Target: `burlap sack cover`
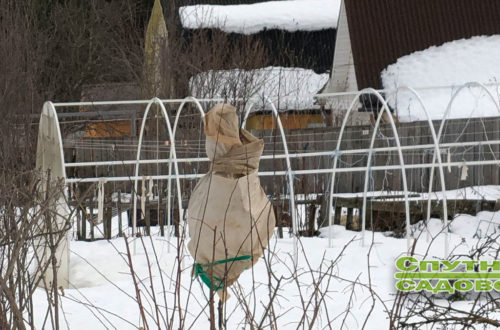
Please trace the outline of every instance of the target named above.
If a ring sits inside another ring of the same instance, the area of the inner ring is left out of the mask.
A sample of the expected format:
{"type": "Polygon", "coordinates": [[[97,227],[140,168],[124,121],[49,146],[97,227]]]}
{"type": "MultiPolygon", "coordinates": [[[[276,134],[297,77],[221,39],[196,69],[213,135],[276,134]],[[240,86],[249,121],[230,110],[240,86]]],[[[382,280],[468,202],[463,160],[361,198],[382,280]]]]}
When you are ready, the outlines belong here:
{"type": "Polygon", "coordinates": [[[235,107],[225,104],[217,104],[204,116],[204,130],[206,137],[206,150],[208,158],[212,161],[210,170],[197,184],[190,198],[188,208],[188,221],[190,238],[188,249],[195,260],[195,275],[199,275],[204,282],[218,292],[222,299],[227,296],[224,289],[233,284],[244,270],[249,268],[258,260],[272,235],[275,225],[275,215],[271,204],[261,186],[257,172],[264,145],[263,141],[255,137],[247,131],[238,127],[238,119],[235,107]]]}

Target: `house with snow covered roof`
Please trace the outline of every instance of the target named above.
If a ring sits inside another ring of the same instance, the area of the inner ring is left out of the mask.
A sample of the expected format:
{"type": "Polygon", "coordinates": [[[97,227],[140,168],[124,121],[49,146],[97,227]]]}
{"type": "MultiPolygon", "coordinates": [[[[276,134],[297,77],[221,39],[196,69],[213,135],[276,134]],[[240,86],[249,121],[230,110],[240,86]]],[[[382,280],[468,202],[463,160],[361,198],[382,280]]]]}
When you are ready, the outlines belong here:
{"type": "MultiPolygon", "coordinates": [[[[500,49],[496,46],[500,42],[494,37],[500,35],[500,1],[494,0],[421,0],[417,1],[401,0],[342,0],[331,79],[323,92],[330,93],[354,91],[369,87],[380,89],[390,89],[405,85],[417,88],[421,87],[458,85],[474,80],[484,83],[500,80],[500,72],[497,68],[500,49]]],[[[399,113],[399,118],[405,120],[423,120],[422,114],[399,113]]],[[[431,97],[428,102],[435,119],[440,118],[443,110],[432,109],[434,101],[431,97]]],[[[466,114],[462,111],[453,111],[457,118],[466,114]]],[[[409,104],[403,102],[399,109],[408,108],[409,104]]],[[[449,97],[450,91],[445,90],[444,94],[449,97]]]]}
{"type": "Polygon", "coordinates": [[[329,71],[335,45],[336,29],[340,0],[297,0],[275,1],[259,1],[237,0],[226,1],[209,0],[181,1],[192,4],[179,6],[179,15],[182,26],[185,30],[202,29],[219,29],[229,34],[235,39],[252,39],[261,41],[265,46],[268,53],[269,66],[280,66],[287,67],[292,66],[311,69],[317,73],[324,73],[329,71]],[[295,59],[285,56],[284,53],[295,54],[295,59]]]}
{"type": "Polygon", "coordinates": [[[259,69],[243,72],[241,69],[222,64],[200,73],[191,78],[190,83],[193,95],[202,97],[206,95],[228,97],[224,93],[228,90],[227,83],[237,77],[239,81],[247,82],[250,75],[256,81],[255,88],[251,88],[252,97],[256,102],[255,111],[247,123],[249,128],[269,129],[273,126],[268,99],[283,113],[282,119],[286,128],[304,128],[324,125],[328,121],[312,97],[321,90],[328,80],[335,44],[336,29],[340,0],[289,0],[285,1],[225,1],[223,6],[220,1],[186,1],[178,8],[181,25],[186,32],[204,30],[209,35],[211,30],[223,30],[232,41],[237,43],[246,40],[258,41],[265,48],[266,62],[259,69]],[[214,93],[209,94],[203,93],[206,86],[212,86],[215,78],[221,87],[214,93]]]}

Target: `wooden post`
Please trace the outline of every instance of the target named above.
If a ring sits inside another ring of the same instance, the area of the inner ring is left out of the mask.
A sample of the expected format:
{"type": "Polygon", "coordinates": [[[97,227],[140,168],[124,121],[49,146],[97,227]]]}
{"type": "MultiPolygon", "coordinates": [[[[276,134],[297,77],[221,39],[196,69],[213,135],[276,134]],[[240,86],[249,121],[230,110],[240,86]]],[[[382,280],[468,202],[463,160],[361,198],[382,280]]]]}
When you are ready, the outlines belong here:
{"type": "Polygon", "coordinates": [[[174,228],[175,237],[180,237],[180,221],[183,221],[180,218],[178,209],[173,204],[173,214],[172,216],[174,228]]]}
{"type": "Polygon", "coordinates": [[[318,199],[320,199],[320,207],[318,220],[317,222],[318,228],[324,227],[329,225],[328,213],[329,201],[329,183],[331,179],[331,174],[325,177],[329,178],[324,182],[323,191],[324,191],[322,195],[318,195],[318,199]]]}
{"type": "MultiPolygon", "coordinates": [[[[372,210],[371,203],[367,202],[367,205],[365,210],[361,210],[364,212],[366,212],[366,228],[370,229],[371,230],[375,230],[376,226],[377,225],[373,222],[372,221],[372,210]],[[373,228],[372,226],[373,223],[373,228]]],[[[360,211],[356,227],[358,231],[361,230],[361,213],[360,211]]]]}
{"type": "Polygon", "coordinates": [[[282,239],[283,237],[283,228],[282,226],[278,226],[278,238],[282,239]]]}
{"type": "Polygon", "coordinates": [[[95,238],[94,233],[94,228],[95,224],[93,212],[93,204],[92,206],[93,201],[91,201],[90,208],[90,214],[89,218],[90,222],[90,240],[93,241],[94,241],[95,238]]]}
{"type": "Polygon", "coordinates": [[[150,217],[150,211],[149,196],[147,196],[146,199],[144,214],[145,220],[145,234],[148,236],[150,236],[150,222],[151,224],[150,217]]]}
{"type": "Polygon", "coordinates": [[[158,197],[159,201],[158,202],[159,208],[157,211],[157,218],[158,224],[160,227],[160,234],[163,238],[165,235],[165,227],[164,229],[165,221],[165,212],[161,212],[165,209],[162,207],[163,197],[163,187],[162,182],[159,183],[158,192],[158,197]]]}
{"type": "Polygon", "coordinates": [[[118,215],[118,236],[121,237],[122,237],[123,233],[122,232],[122,214],[121,195],[121,190],[119,190],[118,193],[117,209],[118,215]]]}
{"type": "Polygon", "coordinates": [[[105,236],[106,239],[111,239],[112,233],[111,234],[112,222],[112,204],[111,189],[107,189],[106,191],[104,208],[105,207],[104,211],[103,224],[105,236]]]}
{"type": "Polygon", "coordinates": [[[307,206],[307,214],[308,218],[307,225],[307,230],[308,234],[310,237],[314,236],[315,232],[315,219],[317,207],[314,201],[310,201],[312,202],[307,206]]]}
{"type": "MultiPolygon", "coordinates": [[[[106,194],[103,199],[103,206],[102,225],[102,231],[103,237],[104,239],[108,239],[108,224],[107,226],[108,220],[108,202],[106,194]]],[[[105,186],[105,183],[103,183],[103,186],[105,186]]],[[[107,193],[107,190],[104,191],[107,193]]]]}
{"type": "Polygon", "coordinates": [[[275,203],[276,207],[273,207],[273,211],[275,214],[276,221],[278,229],[278,238],[282,239],[283,238],[283,234],[282,219],[283,210],[280,206],[281,204],[280,195],[281,195],[278,190],[275,203]]]}
{"type": "Polygon", "coordinates": [[[347,230],[352,230],[353,228],[353,208],[349,207],[347,210],[346,227],[347,230]]]}
{"type": "Polygon", "coordinates": [[[341,219],[342,207],[338,206],[336,208],[335,206],[334,223],[336,225],[340,225],[341,221],[341,219]]]}
{"type": "Polygon", "coordinates": [[[130,127],[130,135],[131,137],[135,137],[137,132],[136,124],[137,118],[136,112],[134,111],[132,115],[130,127]]]}
{"type": "Polygon", "coordinates": [[[87,228],[88,214],[87,214],[85,205],[84,204],[81,208],[82,216],[82,228],[81,232],[82,234],[82,238],[80,239],[86,240],[87,238],[87,228]]]}
{"type": "Polygon", "coordinates": [[[81,231],[82,215],[83,215],[82,211],[80,207],[79,206],[76,213],[77,215],[77,240],[81,240],[81,231]]]}

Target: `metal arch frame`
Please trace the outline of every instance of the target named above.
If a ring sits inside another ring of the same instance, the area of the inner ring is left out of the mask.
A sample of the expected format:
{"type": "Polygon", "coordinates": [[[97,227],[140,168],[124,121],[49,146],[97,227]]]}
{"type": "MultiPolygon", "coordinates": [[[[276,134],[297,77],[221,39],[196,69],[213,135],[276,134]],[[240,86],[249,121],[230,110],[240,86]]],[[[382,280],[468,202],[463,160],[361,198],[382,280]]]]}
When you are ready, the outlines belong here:
{"type": "MultiPolygon", "coordinates": [[[[486,92],[497,108],[497,109],[500,114],[500,108],[495,99],[489,90],[485,86],[485,84],[474,82],[470,82],[466,84],[461,86],[455,93],[449,103],[445,115],[442,119],[440,129],[438,134],[435,139],[434,147],[440,146],[440,142],[445,122],[448,118],[449,113],[451,110],[452,105],[455,99],[461,91],[467,87],[480,87],[486,92]]],[[[82,102],[66,103],[54,103],[47,101],[44,105],[44,111],[50,111],[55,118],[58,134],[58,138],[61,142],[60,149],[62,148],[62,137],[60,133],[59,121],[57,116],[57,112],[55,108],[59,106],[77,106],[83,103],[82,102]]],[[[340,156],[340,150],[339,143],[341,143],[341,139],[339,139],[338,146],[336,150],[334,150],[335,161],[333,170],[331,172],[334,177],[336,172],[341,172],[340,170],[336,170],[338,161],[338,157],[340,156]]],[[[440,152],[434,153],[433,162],[431,166],[431,177],[433,180],[434,165],[437,157],[441,172],[442,162],[438,160],[441,158],[440,152]]],[[[64,161],[64,157],[61,157],[62,166],[64,175],[66,176],[66,167],[71,166],[71,163],[67,164],[64,161]]],[[[181,100],[160,100],[160,102],[165,103],[173,103],[174,101],[189,102],[188,98],[181,100]]],[[[289,160],[288,149],[286,156],[281,158],[287,158],[288,175],[290,179],[291,170],[291,166],[289,166],[289,160]]],[[[245,125],[250,111],[253,106],[253,104],[248,108],[245,114],[243,126],[245,125]]],[[[277,111],[272,103],[273,112],[278,120],[278,127],[281,123],[279,116],[274,113],[277,111]]],[[[150,104],[152,101],[131,101],[134,103],[146,104],[150,104]]],[[[421,101],[419,96],[412,87],[407,89],[416,95],[420,102],[421,101]]],[[[113,101],[107,102],[94,102],[90,104],[96,105],[102,103],[117,103],[113,101]]],[[[344,122],[341,129],[341,133],[339,137],[343,134],[345,124],[344,122]]],[[[72,179],[67,179],[66,182],[76,182],[76,180],[72,179]]],[[[330,207],[329,212],[329,219],[331,222],[331,215],[332,211],[330,207]]],[[[174,176],[168,176],[173,178],[177,178],[180,176],[178,174],[174,176]]],[[[59,150],[60,155],[63,155],[63,151],[59,150]]],[[[443,199],[446,199],[446,195],[443,193],[443,199]]],[[[430,126],[432,132],[434,128],[433,126],[430,126]]],[[[282,130],[282,134],[282,138],[285,136],[282,130]]],[[[134,164],[141,162],[136,160],[134,164]]],[[[445,222],[447,222],[447,217],[444,218],[445,222]]],[[[332,186],[334,186],[334,182],[332,179],[332,186]]],[[[138,180],[137,175],[134,181],[138,180]]],[[[358,98],[361,93],[358,93],[357,96],[358,98]]],[[[428,198],[431,199],[430,192],[428,198]]],[[[291,216],[296,216],[293,212],[291,216]]],[[[425,112],[426,111],[425,106],[423,106],[425,112]]],[[[177,159],[173,161],[175,161],[177,166],[177,159]]],[[[333,194],[333,188],[330,193],[333,194]]],[[[356,98],[353,102],[357,102],[356,98]]],[[[287,149],[287,145],[285,142],[285,146],[287,149]]],[[[169,158],[169,162],[171,165],[171,161],[169,158]]],[[[401,165],[398,169],[402,169],[401,165]]],[[[123,101],[116,101],[122,103],[123,101]]],[[[175,130],[177,125],[176,124],[174,130],[175,130]]],[[[412,168],[416,166],[410,166],[412,168]]],[[[429,219],[429,213],[427,217],[429,219]]],[[[172,138],[174,135],[172,133],[172,138]]],[[[175,144],[172,145],[175,147],[175,144]]],[[[130,103],[126,101],[125,102],[130,103]]]]}
{"type": "MultiPolygon", "coordinates": [[[[251,110],[252,110],[255,105],[256,104],[251,101],[250,101],[246,104],[249,105],[245,111],[243,119],[241,126],[242,128],[246,128],[246,123],[251,110]]],[[[274,111],[273,114],[274,116],[274,111]]]]}
{"type": "MultiPolygon", "coordinates": [[[[59,123],[57,111],[56,111],[54,103],[50,101],[46,101],[43,106],[42,111],[42,113],[52,114],[53,118],[56,129],[59,145],[59,153],[62,170],[63,178],[66,182],[67,177],[66,172],[66,166],[64,158],[63,143],[62,137],[60,129],[60,123],[59,123]]],[[[49,118],[52,118],[52,117],[49,116],[49,118]]]]}
{"type": "MultiPolygon", "coordinates": [[[[174,124],[172,131],[172,140],[176,141],[175,140],[176,131],[179,120],[180,115],[186,104],[191,102],[195,104],[197,108],[200,113],[201,118],[203,119],[205,115],[204,111],[198,99],[192,96],[189,96],[184,99],[179,106],[175,117],[174,124]]],[[[171,224],[171,180],[172,160],[174,148],[173,147],[170,149],[169,158],[168,174],[169,176],[167,186],[167,222],[170,226],[171,224]]],[[[181,212],[183,211],[180,207],[179,212],[179,216],[182,218],[181,212]]],[[[177,173],[176,181],[179,181],[178,172],[177,173]]],[[[177,161],[175,157],[175,163],[177,167],[177,161]]],[[[180,189],[179,182],[178,185],[178,190],[180,189]]],[[[182,205],[182,199],[181,202],[182,205]]]]}
{"type": "Polygon", "coordinates": [[[335,177],[343,134],[349,118],[354,108],[354,106],[358,101],[359,96],[369,93],[374,94],[382,103],[382,109],[377,119],[371,139],[368,154],[367,164],[365,172],[365,179],[363,195],[362,229],[362,245],[364,245],[365,230],[366,222],[366,208],[367,194],[369,174],[373,152],[373,148],[377,132],[379,127],[383,112],[387,113],[395,139],[399,157],[403,182],[405,201],[406,224],[407,228],[406,232],[408,247],[410,247],[410,235],[409,237],[410,218],[407,181],[405,169],[405,165],[402,152],[398,133],[386,102],[379,92],[372,88],[365,88],[357,93],[353,99],[344,118],[339,135],[334,160],[334,164],[330,187],[330,193],[328,214],[329,222],[329,247],[331,247],[331,227],[332,223],[331,214],[331,208],[333,201],[333,196],[335,177]]]}
{"type": "MultiPolygon", "coordinates": [[[[281,136],[284,149],[287,169],[288,185],[290,197],[290,207],[292,218],[292,230],[295,237],[296,238],[298,237],[298,225],[296,216],[295,203],[295,197],[293,181],[293,175],[288,148],[287,141],[279,114],[274,104],[270,101],[268,97],[264,96],[263,95],[265,103],[269,104],[271,108],[273,114],[276,119],[281,136]]],[[[247,108],[245,111],[244,118],[241,127],[245,129],[247,119],[251,110],[256,104],[250,100],[247,104],[247,108]]],[[[297,240],[298,239],[294,239],[294,258],[295,262],[297,261],[298,251],[298,245],[297,240]]]]}
{"type": "MultiPolygon", "coordinates": [[[[36,159],[41,154],[41,170],[51,169],[51,165],[58,163],[61,168],[61,172],[57,173],[51,172],[52,180],[57,178],[62,179],[65,184],[67,178],[64,154],[63,143],[58,116],[55,106],[51,101],[46,101],[43,105],[39,123],[39,129],[38,136],[42,138],[37,141],[36,159]],[[55,157],[58,155],[59,159],[48,164],[45,160],[44,150],[48,139],[43,138],[43,132],[44,128],[47,130],[47,137],[51,138],[54,128],[58,146],[55,157]],[[41,126],[44,123],[45,128],[41,126]]],[[[69,271],[70,263],[70,258],[69,247],[70,243],[68,230],[63,237],[55,252],[55,268],[51,262],[49,268],[54,268],[47,274],[42,276],[43,280],[41,284],[47,286],[47,280],[51,281],[55,271],[59,279],[59,285],[65,288],[69,288],[70,275],[69,271]]],[[[67,201],[68,193],[64,186],[62,191],[58,190],[58,198],[53,206],[57,211],[57,215],[54,220],[57,228],[63,229],[61,219],[64,221],[62,214],[69,215],[69,207],[67,201]]],[[[38,263],[48,258],[45,253],[46,247],[46,239],[42,239],[40,246],[35,249],[36,258],[38,263]],[[39,247],[43,252],[41,256],[38,256],[39,247]]],[[[41,190],[44,191],[44,184],[42,181],[41,190]]],[[[45,189],[49,189],[48,185],[45,189]]],[[[40,173],[44,175],[47,173],[40,173]]]]}
{"type": "MultiPolygon", "coordinates": [[[[443,229],[447,226],[448,216],[447,203],[446,188],[443,165],[441,155],[441,151],[432,120],[428,111],[421,97],[414,88],[406,86],[402,86],[396,91],[407,91],[414,95],[424,112],[426,116],[429,127],[434,143],[435,155],[437,155],[438,164],[439,168],[441,191],[443,196],[443,229]]],[[[429,188],[427,208],[427,215],[425,223],[427,229],[428,221],[430,220],[431,208],[431,194],[433,178],[429,182],[429,188]]],[[[448,247],[449,244],[448,239],[448,234],[449,233],[445,232],[445,256],[447,256],[449,248],[448,247]]]]}
{"type": "Polygon", "coordinates": [[[132,196],[133,200],[132,231],[134,236],[136,232],[137,222],[137,187],[138,175],[140,163],[140,154],[142,146],[142,141],[147,117],[152,104],[157,104],[160,106],[161,112],[165,120],[169,137],[174,164],[174,168],[176,176],[177,192],[177,197],[179,206],[179,210],[182,210],[182,206],[180,182],[179,175],[177,157],[176,158],[175,142],[173,136],[169,118],[165,107],[162,101],[159,98],[155,97],[148,102],[142,121],[140,133],[138,143],[137,154],[136,158],[134,182],[134,190],[132,196]]]}
{"type": "Polygon", "coordinates": [[[332,170],[332,177],[330,183],[330,192],[328,206],[328,210],[327,214],[329,223],[328,230],[328,238],[329,236],[328,247],[331,248],[332,246],[332,237],[331,232],[333,223],[332,220],[332,216],[333,194],[335,186],[335,180],[338,161],[343,134],[348,120],[351,113],[355,105],[358,101],[359,96],[366,93],[370,92],[374,89],[364,89],[356,93],[346,113],[342,123],[337,142],[336,150],[335,148],[334,153],[334,162],[332,170]]]}
{"type": "Polygon", "coordinates": [[[381,120],[384,112],[388,115],[389,120],[394,136],[397,148],[398,148],[399,159],[401,167],[401,171],[403,182],[405,201],[406,225],[406,235],[408,248],[410,248],[411,243],[410,232],[410,214],[408,196],[408,190],[405,165],[400,143],[399,135],[386,101],[384,99],[378,92],[372,90],[372,91],[382,103],[382,108],[379,114],[373,131],[368,154],[367,165],[365,173],[365,179],[363,197],[362,227],[362,243],[364,245],[366,220],[366,212],[367,194],[369,179],[369,174],[372,161],[373,149],[374,144],[381,120]]]}
{"type": "Polygon", "coordinates": [[[497,109],[497,110],[500,115],[500,107],[495,98],[487,88],[484,84],[477,82],[469,82],[459,87],[455,93],[452,96],[447,106],[447,108],[443,117],[441,121],[440,128],[438,132],[437,139],[438,137],[438,142],[440,141],[445,121],[449,118],[447,118],[451,110],[451,106],[452,106],[454,101],[456,98],[461,92],[463,90],[467,88],[474,87],[480,88],[482,90],[486,92],[486,93],[497,109]]]}
{"type": "MultiPolygon", "coordinates": [[[[452,106],[454,101],[457,97],[464,89],[472,87],[476,87],[486,92],[486,93],[497,109],[497,110],[500,115],[500,107],[497,103],[494,97],[484,84],[477,82],[468,82],[459,87],[455,93],[452,96],[448,104],[440,125],[440,127],[436,138],[438,145],[441,139],[444,127],[444,124],[448,118],[452,106]]],[[[447,256],[449,251],[448,242],[448,223],[447,212],[444,218],[445,236],[446,241],[445,244],[445,257],[447,256]]],[[[434,169],[435,168],[431,167],[430,174],[430,182],[433,182],[434,176],[434,169]]],[[[430,195],[432,192],[432,185],[429,185],[429,189],[428,194],[430,201],[430,195]]],[[[430,204],[429,202],[427,211],[428,213],[428,219],[430,216],[430,204]]],[[[436,155],[434,155],[432,161],[432,165],[435,165],[436,155]]],[[[440,153],[438,153],[437,157],[440,158],[440,153]]],[[[446,198],[445,194],[443,194],[443,198],[446,198]]]]}

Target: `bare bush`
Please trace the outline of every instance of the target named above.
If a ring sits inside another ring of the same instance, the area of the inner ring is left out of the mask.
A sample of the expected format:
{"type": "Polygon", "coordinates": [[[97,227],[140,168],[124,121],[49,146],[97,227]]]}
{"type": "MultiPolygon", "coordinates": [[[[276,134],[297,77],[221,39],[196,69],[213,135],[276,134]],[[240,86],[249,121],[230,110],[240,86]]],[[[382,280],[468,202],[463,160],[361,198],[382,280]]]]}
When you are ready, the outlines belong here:
{"type": "Polygon", "coordinates": [[[45,315],[44,325],[57,329],[62,320],[60,313],[59,295],[65,293],[58,284],[57,269],[58,260],[56,254],[61,243],[65,238],[71,225],[70,220],[72,214],[58,213],[58,208],[53,206],[61,202],[62,188],[60,184],[47,184],[50,180],[50,175],[45,182],[37,172],[24,172],[14,176],[1,175],[0,181],[0,329],[17,329],[34,328],[34,293],[38,286],[44,287],[47,298],[46,311],[36,311],[45,315]]]}
{"type": "Polygon", "coordinates": [[[84,84],[124,81],[138,81],[141,77],[143,46],[142,22],[139,18],[145,15],[135,1],[78,1],[74,0],[45,2],[24,0],[20,1],[0,0],[0,75],[3,79],[0,83],[0,106],[2,138],[0,142],[0,168],[24,170],[34,168],[34,149],[36,144],[37,118],[44,100],[67,101],[75,101],[80,99],[84,84]]]}

